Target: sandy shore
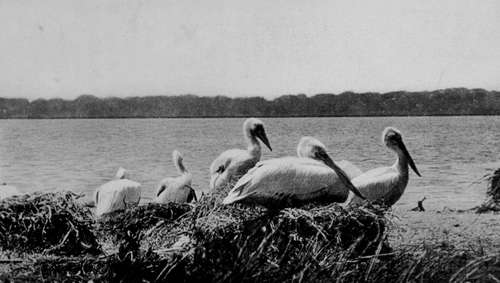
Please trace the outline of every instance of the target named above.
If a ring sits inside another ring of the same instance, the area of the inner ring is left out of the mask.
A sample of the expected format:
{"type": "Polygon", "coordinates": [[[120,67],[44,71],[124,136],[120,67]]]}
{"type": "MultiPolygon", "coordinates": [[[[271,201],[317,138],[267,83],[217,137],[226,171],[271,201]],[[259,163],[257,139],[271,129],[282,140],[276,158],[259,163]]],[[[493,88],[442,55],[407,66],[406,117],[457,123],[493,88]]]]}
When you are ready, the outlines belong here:
{"type": "Polygon", "coordinates": [[[471,211],[454,211],[446,208],[442,210],[432,210],[423,212],[407,211],[400,209],[392,212],[390,216],[392,223],[390,229],[390,237],[391,243],[394,248],[403,248],[418,247],[427,244],[434,244],[453,245],[456,249],[473,250],[483,249],[485,253],[500,252],[500,213],[488,213],[478,214],[471,211]]]}

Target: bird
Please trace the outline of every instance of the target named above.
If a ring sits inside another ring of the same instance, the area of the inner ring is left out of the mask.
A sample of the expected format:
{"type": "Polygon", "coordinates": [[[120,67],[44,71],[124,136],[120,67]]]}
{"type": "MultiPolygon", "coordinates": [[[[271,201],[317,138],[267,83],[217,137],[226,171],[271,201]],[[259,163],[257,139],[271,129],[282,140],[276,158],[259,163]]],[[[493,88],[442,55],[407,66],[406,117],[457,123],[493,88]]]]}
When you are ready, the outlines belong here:
{"type": "Polygon", "coordinates": [[[162,179],[157,189],[156,194],[155,202],[161,203],[174,202],[179,203],[183,203],[190,202],[197,199],[195,190],[191,186],[192,180],[192,176],[186,169],[183,163],[183,157],[179,151],[175,150],[172,153],[173,162],[175,166],[180,174],[180,176],[174,177],[169,177],[162,179]]]}
{"type": "Polygon", "coordinates": [[[310,137],[303,137],[298,144],[297,152],[300,157],[285,157],[266,160],[260,162],[243,176],[239,180],[223,201],[223,204],[239,203],[250,204],[257,204],[271,209],[298,206],[311,202],[329,203],[334,202],[344,202],[347,198],[350,190],[363,198],[359,192],[351,183],[346,173],[340,168],[335,163],[326,152],[326,147],[317,139],[310,137]]]}
{"type": "Polygon", "coordinates": [[[96,216],[101,216],[107,213],[119,210],[123,210],[137,205],[139,203],[141,196],[141,184],[128,179],[126,170],[120,166],[114,178],[114,179],[102,185],[96,189],[95,196],[96,216]]]}
{"type": "Polygon", "coordinates": [[[265,131],[263,122],[256,118],[248,118],[243,125],[243,133],[248,145],[247,150],[239,149],[231,149],[223,152],[210,164],[210,183],[209,187],[211,192],[223,191],[236,181],[250,169],[254,167],[260,160],[261,156],[261,146],[258,140],[259,139],[272,151],[271,146],[269,142],[265,131]]]}
{"type": "MultiPolygon", "coordinates": [[[[310,155],[312,152],[309,146],[318,143],[323,144],[313,137],[306,136],[301,138],[297,147],[297,157],[311,158],[315,159],[315,157],[310,155]]],[[[346,173],[350,180],[362,174],[364,172],[358,167],[349,161],[344,160],[336,162],[335,163],[346,173]]]]}
{"type": "Polygon", "coordinates": [[[0,185],[0,200],[13,196],[21,194],[19,190],[14,186],[11,185],[7,185],[5,182],[0,185]]]}
{"type": "MultiPolygon", "coordinates": [[[[400,131],[393,127],[386,127],[382,134],[382,142],[390,149],[395,152],[397,156],[397,160],[392,166],[376,168],[368,171],[352,179],[352,183],[368,200],[381,202],[387,206],[392,206],[398,201],[404,192],[409,180],[409,166],[420,178],[421,176],[416,166],[403,141],[402,135],[400,131]]],[[[348,204],[358,204],[363,201],[356,196],[352,196],[348,204]]]]}

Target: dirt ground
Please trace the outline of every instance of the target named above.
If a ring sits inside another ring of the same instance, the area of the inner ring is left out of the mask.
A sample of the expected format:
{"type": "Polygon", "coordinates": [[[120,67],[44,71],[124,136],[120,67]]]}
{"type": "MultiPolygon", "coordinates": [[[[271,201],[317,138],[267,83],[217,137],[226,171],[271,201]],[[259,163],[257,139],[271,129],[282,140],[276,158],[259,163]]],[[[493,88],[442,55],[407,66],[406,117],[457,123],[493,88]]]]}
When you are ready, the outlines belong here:
{"type": "Polygon", "coordinates": [[[401,209],[393,211],[391,215],[392,223],[390,230],[390,238],[393,248],[418,247],[427,244],[436,244],[451,245],[459,249],[479,251],[482,249],[485,254],[496,253],[500,252],[500,213],[490,213],[478,214],[471,211],[456,211],[444,208],[443,210],[431,210],[422,212],[410,211],[401,209]]]}

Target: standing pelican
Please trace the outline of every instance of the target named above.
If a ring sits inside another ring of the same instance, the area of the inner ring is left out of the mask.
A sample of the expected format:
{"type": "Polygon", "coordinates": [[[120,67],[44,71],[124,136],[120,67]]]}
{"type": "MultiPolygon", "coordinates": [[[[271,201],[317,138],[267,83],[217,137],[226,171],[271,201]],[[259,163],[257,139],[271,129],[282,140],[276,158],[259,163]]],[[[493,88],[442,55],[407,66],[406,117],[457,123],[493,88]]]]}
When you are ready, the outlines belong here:
{"type": "Polygon", "coordinates": [[[95,197],[96,215],[98,216],[118,210],[122,210],[138,204],[141,196],[141,185],[138,183],[127,179],[126,170],[120,167],[113,180],[102,185],[96,190],[95,197]]]}
{"type": "Polygon", "coordinates": [[[244,136],[248,144],[247,150],[237,149],[228,150],[219,155],[212,163],[210,167],[210,176],[211,174],[210,187],[211,192],[217,191],[226,187],[231,183],[236,181],[250,169],[255,166],[261,157],[261,146],[256,138],[260,139],[272,152],[272,150],[265,132],[263,123],[261,120],[254,118],[248,118],[243,125],[243,130],[244,136]]]}
{"type": "Polygon", "coordinates": [[[0,200],[13,196],[22,194],[18,190],[15,186],[9,185],[5,184],[7,183],[2,183],[0,186],[0,200]]]}
{"type": "Polygon", "coordinates": [[[177,177],[169,177],[165,178],[161,181],[156,193],[156,202],[162,203],[173,202],[180,203],[191,202],[192,200],[196,200],[196,194],[194,190],[191,186],[192,179],[192,175],[187,171],[183,164],[183,158],[180,152],[175,149],[172,154],[174,164],[181,175],[177,177]]]}
{"type": "Polygon", "coordinates": [[[335,163],[329,156],[324,145],[319,141],[311,137],[303,137],[299,143],[297,150],[299,157],[286,157],[267,160],[260,162],[245,175],[241,178],[223,201],[224,205],[237,202],[253,204],[259,204],[263,206],[274,208],[292,206],[299,206],[305,203],[314,201],[325,202],[343,202],[347,199],[349,190],[363,198],[359,192],[351,183],[346,173],[340,168],[335,163]]]}
{"type": "MultiPolygon", "coordinates": [[[[403,141],[400,131],[392,127],[388,127],[383,131],[382,140],[385,145],[396,153],[397,159],[395,163],[389,167],[382,167],[370,170],[358,176],[352,180],[353,185],[357,187],[362,194],[369,200],[379,200],[389,206],[391,206],[398,201],[404,192],[409,179],[409,165],[417,175],[421,176],[416,166],[403,141]]],[[[350,203],[359,203],[361,200],[354,195],[350,203]]]]}

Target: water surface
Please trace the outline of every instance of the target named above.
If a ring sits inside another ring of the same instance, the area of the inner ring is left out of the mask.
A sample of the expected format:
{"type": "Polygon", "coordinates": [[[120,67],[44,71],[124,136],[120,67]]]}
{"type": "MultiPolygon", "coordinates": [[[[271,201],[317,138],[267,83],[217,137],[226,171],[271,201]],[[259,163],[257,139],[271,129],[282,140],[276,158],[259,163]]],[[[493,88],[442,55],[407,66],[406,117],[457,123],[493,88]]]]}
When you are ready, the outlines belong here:
{"type": "MultiPolygon", "coordinates": [[[[125,119],[39,120],[0,120],[0,180],[16,186],[26,192],[37,190],[68,189],[78,192],[91,193],[101,184],[109,180],[120,166],[129,170],[131,178],[143,184],[143,193],[146,198],[152,197],[156,183],[164,177],[177,174],[171,160],[171,150],[178,149],[183,153],[186,167],[194,174],[193,186],[199,189],[206,189],[208,185],[208,169],[211,162],[222,151],[232,148],[245,148],[241,126],[244,118],[218,119],[125,119]]],[[[310,135],[319,138],[328,148],[335,160],[349,160],[365,170],[380,166],[390,166],[395,160],[394,155],[381,144],[381,132],[387,126],[395,126],[403,132],[405,142],[423,177],[412,174],[408,188],[398,206],[415,206],[416,200],[427,195],[427,207],[440,208],[444,206],[461,208],[473,206],[484,199],[484,184],[473,184],[490,170],[500,167],[500,116],[462,116],[458,117],[388,117],[338,118],[263,118],[273,152],[263,148],[263,159],[295,154],[295,147],[301,136],[310,135]]]]}

